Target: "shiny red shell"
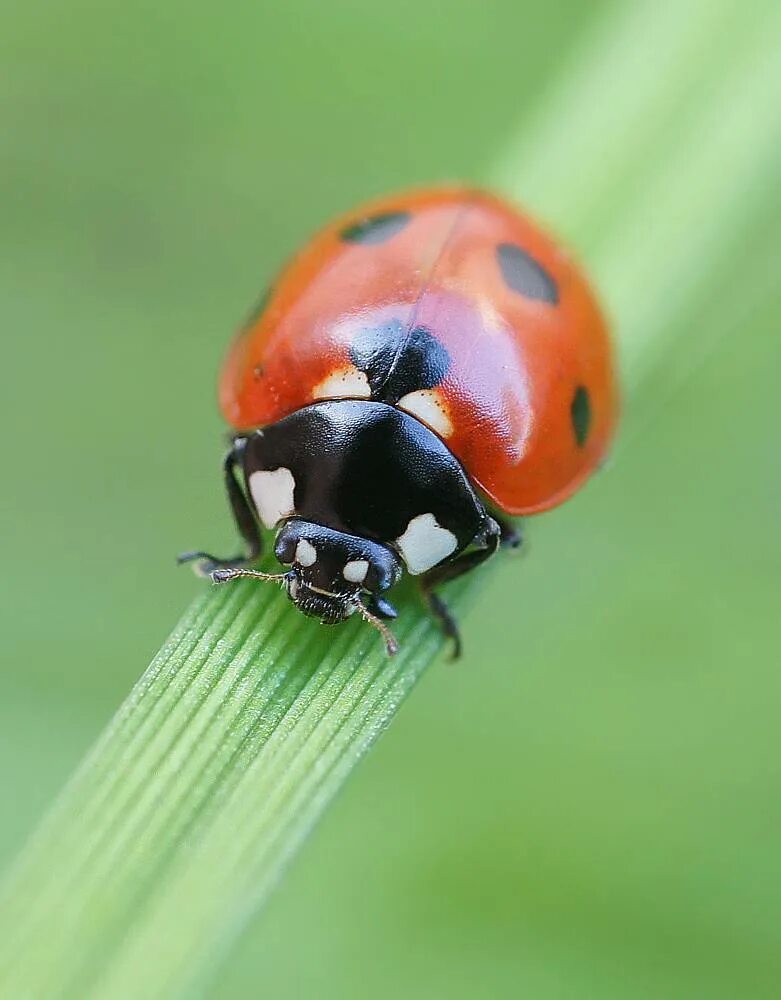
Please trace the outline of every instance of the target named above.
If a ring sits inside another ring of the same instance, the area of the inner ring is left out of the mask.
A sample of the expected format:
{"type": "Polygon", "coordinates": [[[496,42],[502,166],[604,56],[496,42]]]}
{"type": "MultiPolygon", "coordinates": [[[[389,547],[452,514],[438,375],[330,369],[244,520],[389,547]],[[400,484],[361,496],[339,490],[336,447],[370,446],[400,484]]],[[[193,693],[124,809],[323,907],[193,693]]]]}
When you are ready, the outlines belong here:
{"type": "Polygon", "coordinates": [[[363,206],[324,229],[293,258],[275,281],[257,317],[236,337],[227,356],[220,383],[220,402],[225,418],[235,429],[246,430],[274,422],[314,400],[352,393],[350,344],[358,331],[397,321],[406,328],[426,327],[445,348],[451,361],[433,401],[444,418],[430,424],[464,466],[475,485],[502,511],[519,516],[552,507],[572,494],[602,461],[616,425],[617,397],[611,347],[603,315],[582,272],[565,250],[513,206],[485,192],[450,187],[406,193],[363,206]],[[363,225],[376,219],[391,221],[373,233],[377,238],[359,239],[363,225]]]}

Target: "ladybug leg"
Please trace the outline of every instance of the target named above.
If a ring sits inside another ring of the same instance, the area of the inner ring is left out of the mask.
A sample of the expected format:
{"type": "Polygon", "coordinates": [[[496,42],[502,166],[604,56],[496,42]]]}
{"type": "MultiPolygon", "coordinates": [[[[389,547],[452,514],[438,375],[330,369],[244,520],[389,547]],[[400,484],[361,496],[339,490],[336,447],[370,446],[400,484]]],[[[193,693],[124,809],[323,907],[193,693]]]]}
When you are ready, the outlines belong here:
{"type": "Polygon", "coordinates": [[[502,547],[508,548],[514,550],[520,549],[525,544],[520,521],[515,523],[503,517],[494,514],[493,517],[500,529],[500,543],[502,547]]]}
{"type": "Polygon", "coordinates": [[[424,581],[422,581],[423,594],[425,598],[430,612],[437,622],[446,638],[452,641],[451,659],[459,659],[462,653],[462,643],[458,624],[444,600],[437,594],[428,588],[424,581]]]}
{"type": "Polygon", "coordinates": [[[365,606],[376,615],[384,619],[394,619],[398,617],[398,612],[394,606],[386,599],[377,595],[370,595],[364,602],[365,606]]]}
{"type": "Polygon", "coordinates": [[[502,528],[495,518],[489,518],[489,524],[484,538],[479,541],[484,547],[467,552],[451,562],[434,568],[420,577],[421,589],[430,611],[441,627],[446,637],[453,640],[452,659],[458,659],[462,651],[462,644],[458,625],[446,603],[433,589],[439,585],[459,577],[475,568],[495,554],[502,540],[502,528]]]}
{"type": "Polygon", "coordinates": [[[230,450],[225,457],[223,465],[225,488],[236,525],[246,545],[246,552],[231,558],[220,558],[203,551],[186,552],[177,557],[177,563],[195,562],[197,574],[207,576],[217,569],[241,568],[257,560],[262,552],[262,543],[259,528],[254,514],[240,485],[236,474],[245,444],[245,438],[236,438],[230,450]]]}

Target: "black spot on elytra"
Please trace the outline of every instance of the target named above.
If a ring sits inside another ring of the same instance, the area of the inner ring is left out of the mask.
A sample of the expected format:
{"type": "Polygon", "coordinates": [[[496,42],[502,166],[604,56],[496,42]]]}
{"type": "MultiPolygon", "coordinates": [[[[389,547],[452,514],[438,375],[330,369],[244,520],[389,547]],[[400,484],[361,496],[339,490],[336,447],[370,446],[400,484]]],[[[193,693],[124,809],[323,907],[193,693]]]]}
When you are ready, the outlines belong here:
{"type": "Polygon", "coordinates": [[[450,358],[446,349],[427,328],[421,326],[408,331],[400,321],[394,320],[384,326],[362,330],[356,336],[350,348],[351,359],[357,368],[366,374],[373,399],[393,404],[408,393],[416,390],[433,388],[441,383],[450,365],[450,358]]]}
{"type": "Polygon", "coordinates": [[[504,281],[511,289],[529,299],[547,302],[554,305],[558,304],[559,296],[556,283],[549,273],[521,247],[510,243],[502,243],[497,248],[497,258],[504,281]]]}
{"type": "Polygon", "coordinates": [[[388,240],[401,231],[411,218],[410,214],[405,212],[393,212],[380,214],[359,220],[343,229],[340,234],[341,239],[346,242],[359,244],[374,245],[380,244],[388,240]]]}
{"type": "Polygon", "coordinates": [[[590,395],[587,389],[581,385],[576,388],[570,407],[570,415],[577,445],[583,448],[588,438],[592,417],[590,395]]]}

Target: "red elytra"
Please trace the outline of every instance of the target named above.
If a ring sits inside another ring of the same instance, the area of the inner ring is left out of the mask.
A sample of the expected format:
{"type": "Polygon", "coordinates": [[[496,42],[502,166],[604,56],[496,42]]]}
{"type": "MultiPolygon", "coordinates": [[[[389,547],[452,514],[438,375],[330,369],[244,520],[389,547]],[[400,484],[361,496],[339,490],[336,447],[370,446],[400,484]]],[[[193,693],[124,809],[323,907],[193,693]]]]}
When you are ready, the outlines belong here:
{"type": "Polygon", "coordinates": [[[233,340],[220,381],[220,404],[226,420],[241,432],[272,423],[316,400],[351,395],[353,364],[349,348],[358,332],[400,322],[406,330],[423,327],[446,349],[450,362],[433,401],[442,417],[428,423],[463,465],[471,479],[498,509],[512,515],[529,514],[555,506],[573,493],[602,461],[616,425],[618,403],[611,346],[604,318],[587,281],[572,257],[525,215],[492,194],[459,187],[441,187],[403,194],[364,205],[319,232],[290,262],[275,281],[259,315],[233,340]]]}

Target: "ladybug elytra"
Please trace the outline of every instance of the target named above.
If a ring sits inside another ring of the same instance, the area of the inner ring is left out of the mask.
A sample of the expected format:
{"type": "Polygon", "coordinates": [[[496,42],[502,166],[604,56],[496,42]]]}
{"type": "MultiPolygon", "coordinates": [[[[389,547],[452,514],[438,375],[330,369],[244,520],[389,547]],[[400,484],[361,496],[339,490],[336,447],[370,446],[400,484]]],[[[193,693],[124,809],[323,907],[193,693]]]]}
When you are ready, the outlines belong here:
{"type": "Polygon", "coordinates": [[[285,268],[250,323],[235,337],[219,382],[221,409],[236,433],[224,464],[226,491],[247,551],[227,561],[199,551],[181,556],[220,583],[242,576],[282,581],[291,600],[305,614],[333,624],[357,612],[382,631],[390,653],[397,644],[382,620],[397,616],[385,594],[406,571],[417,577],[430,608],[459,650],[458,628],[435,588],[489,559],[501,544],[518,545],[520,537],[507,518],[547,510],[569,497],[602,461],[616,424],[617,400],[611,348],[604,319],[582,273],[563,250],[526,217],[494,195],[448,186],[387,198],[359,209],[320,232],[285,268]],[[274,551],[285,572],[267,575],[249,567],[261,554],[261,527],[277,531],[274,551]]]}

